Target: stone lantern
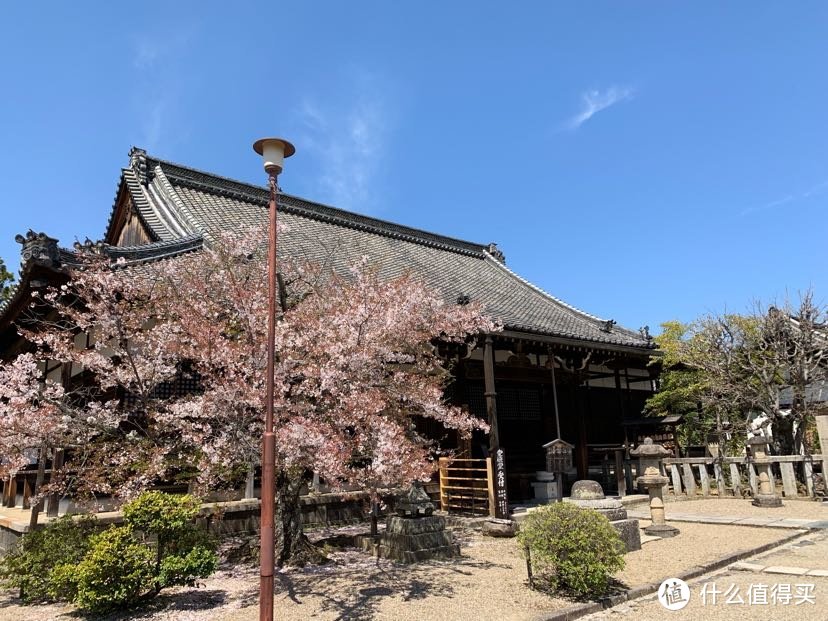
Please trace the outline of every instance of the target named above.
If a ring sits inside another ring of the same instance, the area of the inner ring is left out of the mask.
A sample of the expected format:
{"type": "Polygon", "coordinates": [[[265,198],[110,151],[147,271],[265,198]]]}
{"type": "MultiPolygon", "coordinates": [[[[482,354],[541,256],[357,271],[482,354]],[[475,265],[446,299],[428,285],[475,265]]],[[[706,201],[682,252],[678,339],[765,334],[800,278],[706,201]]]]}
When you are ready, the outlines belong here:
{"type": "Polygon", "coordinates": [[[574,445],[557,438],[543,445],[546,458],[546,471],[536,471],[536,481],[531,483],[536,499],[546,502],[553,500],[561,500],[563,492],[563,474],[572,468],[574,445]]]}
{"type": "Polygon", "coordinates": [[[782,507],[782,498],[776,493],[771,484],[771,478],[770,474],[771,463],[767,457],[767,442],[763,435],[754,435],[748,441],[751,456],[758,472],[758,490],[753,499],[752,504],[759,507],[782,507]]]}
{"type": "Polygon", "coordinates": [[[664,538],[676,536],[679,532],[678,528],[666,524],[663,496],[663,489],[669,479],[661,474],[661,460],[665,457],[673,455],[670,451],[660,444],[654,444],[651,438],[647,437],[642,445],[630,451],[631,455],[639,458],[639,475],[637,482],[639,489],[645,489],[649,495],[652,524],[644,529],[645,534],[664,538]]]}

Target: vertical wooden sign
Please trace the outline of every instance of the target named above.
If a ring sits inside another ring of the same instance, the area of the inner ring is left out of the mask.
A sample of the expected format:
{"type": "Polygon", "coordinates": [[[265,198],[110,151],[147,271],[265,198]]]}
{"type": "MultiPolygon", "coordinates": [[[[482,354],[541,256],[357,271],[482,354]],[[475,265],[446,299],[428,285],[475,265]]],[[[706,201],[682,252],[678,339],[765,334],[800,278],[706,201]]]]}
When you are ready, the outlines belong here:
{"type": "Polygon", "coordinates": [[[493,480],[495,496],[495,517],[502,519],[509,519],[509,510],[507,493],[505,459],[504,450],[499,447],[495,450],[493,462],[493,480]]]}

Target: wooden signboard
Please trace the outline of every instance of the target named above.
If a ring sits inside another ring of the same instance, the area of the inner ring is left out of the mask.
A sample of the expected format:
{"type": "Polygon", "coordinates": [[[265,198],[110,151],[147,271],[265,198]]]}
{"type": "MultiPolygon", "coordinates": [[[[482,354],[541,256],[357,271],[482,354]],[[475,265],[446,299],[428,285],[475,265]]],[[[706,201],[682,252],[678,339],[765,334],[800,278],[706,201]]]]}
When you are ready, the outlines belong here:
{"type": "Polygon", "coordinates": [[[506,481],[505,456],[503,448],[498,448],[495,452],[493,462],[493,479],[495,502],[495,517],[502,519],[509,519],[509,511],[506,481]]]}

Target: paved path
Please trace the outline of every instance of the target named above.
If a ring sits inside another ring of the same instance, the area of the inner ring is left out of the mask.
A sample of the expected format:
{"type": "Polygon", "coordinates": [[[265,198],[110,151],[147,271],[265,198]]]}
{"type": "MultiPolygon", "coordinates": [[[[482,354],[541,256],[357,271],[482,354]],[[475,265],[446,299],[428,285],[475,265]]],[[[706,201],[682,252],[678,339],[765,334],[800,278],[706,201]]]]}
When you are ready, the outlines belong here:
{"type": "MultiPolygon", "coordinates": [[[[667,521],[702,523],[707,524],[725,524],[793,529],[828,530],[828,520],[812,519],[801,519],[766,517],[722,515],[691,513],[684,513],[671,510],[668,506],[667,521]]],[[[641,509],[637,508],[628,509],[629,518],[650,519],[649,509],[641,509]]]]}
{"type": "Polygon", "coordinates": [[[819,529],[803,535],[792,542],[690,581],[690,602],[683,610],[673,611],[665,609],[654,594],[581,618],[585,621],[696,621],[760,620],[765,621],[826,621],[828,617],[828,530],[819,529]]]}

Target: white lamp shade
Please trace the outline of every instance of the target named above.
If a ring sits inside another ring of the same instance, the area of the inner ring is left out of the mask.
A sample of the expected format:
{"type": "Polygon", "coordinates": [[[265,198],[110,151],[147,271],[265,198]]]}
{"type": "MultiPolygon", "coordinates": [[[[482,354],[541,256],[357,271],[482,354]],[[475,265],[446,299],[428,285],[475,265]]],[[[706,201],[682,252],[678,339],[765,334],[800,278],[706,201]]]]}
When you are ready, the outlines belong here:
{"type": "Polygon", "coordinates": [[[294,154],[295,150],[294,146],[289,142],[280,138],[266,138],[258,140],[254,143],[253,148],[263,159],[263,163],[265,171],[279,173],[283,170],[284,159],[294,154]]]}

